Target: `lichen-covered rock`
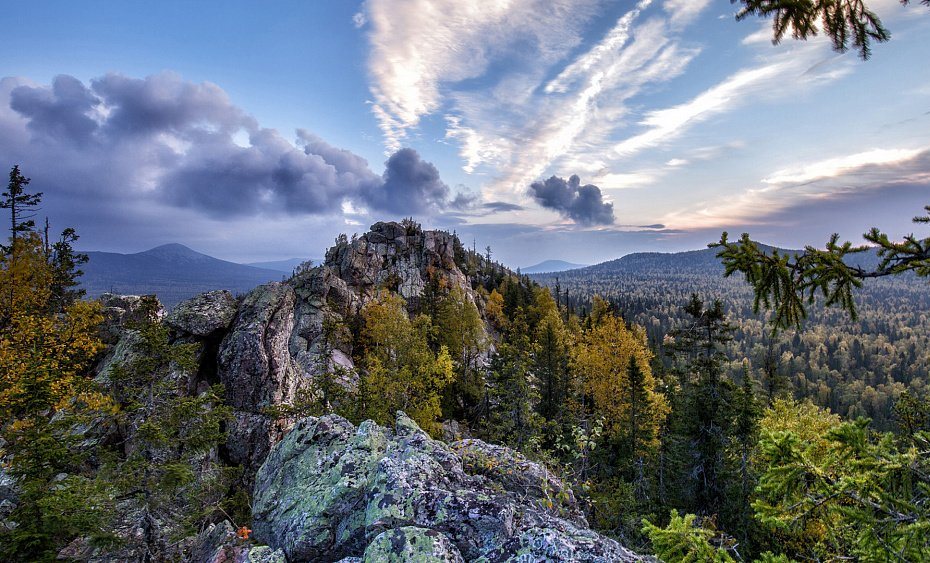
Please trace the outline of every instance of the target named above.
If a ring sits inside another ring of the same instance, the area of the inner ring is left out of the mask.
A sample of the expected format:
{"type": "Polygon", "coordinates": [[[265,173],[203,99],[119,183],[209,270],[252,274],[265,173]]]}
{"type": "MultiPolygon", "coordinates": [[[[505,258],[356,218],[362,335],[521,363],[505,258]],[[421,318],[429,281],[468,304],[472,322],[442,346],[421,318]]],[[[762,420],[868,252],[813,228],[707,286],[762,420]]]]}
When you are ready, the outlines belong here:
{"type": "Polygon", "coordinates": [[[253,499],[253,529],[257,540],[284,551],[290,563],[309,561],[334,561],[347,557],[364,557],[366,562],[392,545],[411,554],[433,549],[441,561],[457,561],[456,554],[469,561],[636,561],[644,559],[586,528],[569,489],[541,467],[510,451],[470,439],[458,444],[458,452],[444,443],[432,439],[404,414],[399,412],[393,431],[367,421],[357,428],[337,415],[302,419],[272,450],[257,474],[253,499]],[[480,457],[500,465],[500,471],[474,467],[480,457]],[[444,548],[446,539],[456,551],[444,548]]]}
{"type": "Polygon", "coordinates": [[[206,337],[228,329],[236,315],[238,305],[236,300],[228,290],[219,290],[201,294],[179,304],[165,317],[164,322],[170,328],[179,333],[202,337],[206,337]]]}
{"type": "Polygon", "coordinates": [[[212,524],[197,537],[189,557],[186,560],[192,563],[288,563],[282,551],[273,549],[267,546],[261,546],[255,545],[246,540],[239,538],[229,521],[224,521],[219,524],[212,524]]]}
{"type": "Polygon", "coordinates": [[[407,526],[399,528],[388,530],[375,537],[365,550],[363,559],[364,563],[464,563],[462,556],[458,550],[448,537],[437,531],[418,527],[407,526]]]}
{"type": "Polygon", "coordinates": [[[410,303],[416,305],[432,275],[439,275],[445,278],[448,287],[457,287],[471,294],[471,289],[467,279],[454,262],[454,239],[452,234],[443,231],[423,230],[415,225],[406,226],[395,222],[379,222],[372,225],[369,232],[351,241],[342,241],[327,252],[324,269],[329,269],[364,302],[371,298],[378,288],[386,287],[397,292],[410,303]]]}
{"type": "Polygon", "coordinates": [[[450,444],[451,448],[460,456],[467,472],[486,476],[503,487],[506,491],[519,497],[541,499],[547,506],[551,503],[553,509],[558,510],[559,515],[582,527],[587,527],[588,524],[572,490],[543,465],[531,461],[518,452],[506,447],[487,443],[477,439],[465,439],[450,444]]]}
{"type": "Polygon", "coordinates": [[[141,337],[137,331],[133,330],[125,330],[115,346],[111,347],[107,355],[100,361],[96,367],[96,380],[100,383],[106,385],[109,383],[111,373],[115,366],[120,365],[129,365],[138,359],[141,353],[140,349],[142,341],[141,337]]]}

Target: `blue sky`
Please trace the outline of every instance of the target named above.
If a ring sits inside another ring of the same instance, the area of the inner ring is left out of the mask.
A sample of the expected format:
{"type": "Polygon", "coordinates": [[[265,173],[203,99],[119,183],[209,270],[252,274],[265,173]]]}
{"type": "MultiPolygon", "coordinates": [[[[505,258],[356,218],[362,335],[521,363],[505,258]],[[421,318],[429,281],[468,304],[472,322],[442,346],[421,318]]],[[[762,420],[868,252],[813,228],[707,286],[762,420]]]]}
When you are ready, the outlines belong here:
{"type": "Polygon", "coordinates": [[[930,201],[930,68],[925,59],[930,9],[886,0],[868,2],[892,32],[892,42],[875,46],[870,61],[834,52],[824,38],[772,46],[770,21],[734,21],[734,6],[727,0],[602,1],[598,0],[372,0],[256,3],[236,2],[71,2],[7,3],[8,22],[0,52],[0,163],[19,163],[45,197],[43,210],[55,225],[77,227],[84,249],[134,251],[176,241],[222,258],[243,261],[319,256],[338,233],[362,231],[374,221],[413,215],[427,226],[451,229],[515,267],[555,258],[592,264],[634,251],[698,249],[726,230],[784,246],[821,243],[834,231],[853,239],[875,224],[898,236],[913,230],[908,220],[930,201]]]}

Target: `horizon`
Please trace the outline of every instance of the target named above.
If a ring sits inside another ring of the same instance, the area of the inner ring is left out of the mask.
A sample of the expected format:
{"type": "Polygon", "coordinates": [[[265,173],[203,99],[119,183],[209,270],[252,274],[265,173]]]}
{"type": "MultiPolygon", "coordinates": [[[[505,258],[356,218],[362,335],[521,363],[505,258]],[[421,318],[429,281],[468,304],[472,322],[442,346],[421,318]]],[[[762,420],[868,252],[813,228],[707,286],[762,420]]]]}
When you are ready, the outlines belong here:
{"type": "MultiPolygon", "coordinates": [[[[235,264],[276,271],[283,271],[256,265],[262,263],[285,262],[297,260],[312,260],[315,265],[322,265],[326,253],[330,247],[325,248],[318,254],[324,258],[309,256],[305,258],[293,256],[287,258],[274,260],[256,260],[248,262],[240,262],[207,253],[178,242],[168,242],[146,249],[135,251],[118,252],[89,249],[81,250],[85,252],[110,253],[124,255],[133,255],[142,254],[165,247],[179,246],[194,253],[235,264]]],[[[574,265],[578,269],[596,266],[623,258],[631,255],[653,253],[669,255],[709,250],[707,246],[703,248],[694,248],[677,251],[662,251],[650,250],[634,251],[593,263],[583,264],[560,258],[546,258],[531,264],[523,265],[514,265],[503,262],[499,262],[504,266],[516,271],[537,267],[549,262],[557,262],[574,265]]],[[[762,241],[755,241],[760,245],[770,247],[774,246],[762,241]]],[[[776,247],[780,250],[801,250],[782,247],[776,247]]],[[[558,271],[541,271],[540,273],[554,273],[558,271]]],[[[354,233],[361,236],[367,231],[354,233]]]]}
{"type": "Polygon", "coordinates": [[[263,8],[239,2],[147,6],[113,5],[102,11],[60,1],[17,7],[7,41],[0,45],[0,157],[7,168],[20,164],[56,230],[69,225],[80,234],[79,250],[131,253],[173,241],[237,264],[318,255],[341,232],[361,231],[374,222],[412,216],[426,227],[457,232],[465,245],[490,246],[501,263],[534,265],[549,258],[593,265],[637,252],[675,252],[700,249],[727,231],[784,248],[822,245],[834,231],[857,244],[872,225],[898,238],[915,230],[910,221],[930,199],[930,68],[921,60],[930,14],[919,2],[903,8],[896,0],[869,1],[893,35],[890,42],[874,45],[871,60],[834,52],[825,37],[771,45],[771,20],[734,21],[735,7],[724,0],[664,0],[612,3],[595,0],[522,0],[492,9],[480,2],[367,0],[348,2],[292,3],[263,8]]]}

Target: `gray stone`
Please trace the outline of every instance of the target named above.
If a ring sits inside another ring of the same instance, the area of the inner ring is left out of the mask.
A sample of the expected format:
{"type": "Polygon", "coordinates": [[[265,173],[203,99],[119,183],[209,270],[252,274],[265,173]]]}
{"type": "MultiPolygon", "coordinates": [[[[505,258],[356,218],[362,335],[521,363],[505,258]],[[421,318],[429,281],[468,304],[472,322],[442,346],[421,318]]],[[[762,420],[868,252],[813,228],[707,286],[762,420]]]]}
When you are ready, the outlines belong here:
{"type": "Polygon", "coordinates": [[[219,290],[201,294],[179,304],[167,315],[164,321],[167,326],[176,332],[200,337],[206,337],[224,331],[229,328],[236,314],[238,306],[237,301],[228,290],[219,290]]]}
{"type": "Polygon", "coordinates": [[[231,461],[253,470],[259,466],[276,438],[275,426],[279,424],[266,410],[272,406],[291,403],[300,384],[301,372],[295,365],[288,348],[294,323],[295,293],[290,286],[276,282],[260,286],[248,294],[241,306],[233,327],[221,343],[218,355],[218,376],[226,391],[226,403],[233,408],[236,419],[229,429],[227,444],[231,461]]]}

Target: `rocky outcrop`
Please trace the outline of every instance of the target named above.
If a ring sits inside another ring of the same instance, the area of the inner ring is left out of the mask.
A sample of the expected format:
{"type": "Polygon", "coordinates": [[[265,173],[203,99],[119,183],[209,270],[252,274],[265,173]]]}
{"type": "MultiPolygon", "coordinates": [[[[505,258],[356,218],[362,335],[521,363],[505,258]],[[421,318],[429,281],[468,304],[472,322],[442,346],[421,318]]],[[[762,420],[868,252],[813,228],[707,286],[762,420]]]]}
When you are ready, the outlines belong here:
{"type": "Polygon", "coordinates": [[[466,277],[454,263],[454,235],[443,231],[423,231],[416,225],[405,225],[393,222],[380,222],[373,225],[369,232],[356,239],[339,243],[327,252],[324,268],[330,269],[365,301],[373,296],[377,289],[384,287],[397,292],[412,305],[416,306],[432,274],[444,276],[449,287],[467,288],[470,293],[466,277]]]}
{"type": "Polygon", "coordinates": [[[232,329],[221,343],[217,360],[219,381],[226,387],[226,402],[233,410],[235,419],[230,426],[227,447],[230,462],[244,465],[249,473],[257,468],[283,429],[278,421],[268,414],[267,408],[292,401],[299,386],[301,375],[290,355],[288,345],[294,325],[295,294],[293,288],[285,284],[274,282],[259,287],[249,293],[241,305],[232,329]]]}
{"type": "Polygon", "coordinates": [[[228,290],[221,290],[204,293],[177,305],[164,319],[165,324],[171,329],[177,333],[205,338],[228,329],[236,315],[238,305],[236,300],[228,290]]]}
{"type": "Polygon", "coordinates": [[[367,420],[357,428],[337,415],[302,419],[272,450],[257,474],[253,502],[253,528],[256,539],[284,552],[290,562],[327,562],[350,558],[367,561],[417,560],[434,561],[637,561],[646,560],[588,528],[569,488],[544,468],[507,449],[470,439],[450,446],[432,439],[404,414],[399,412],[393,431],[367,420]]]}
{"type": "MultiPolygon", "coordinates": [[[[105,293],[98,299],[103,307],[104,320],[101,337],[106,344],[114,344],[119,340],[127,327],[144,320],[143,297],[135,295],[122,295],[111,293],[105,293]]],[[[156,307],[156,314],[159,318],[164,317],[165,313],[159,302],[156,307]]]]}
{"type": "Polygon", "coordinates": [[[301,387],[310,386],[323,369],[336,372],[339,383],[350,390],[357,386],[357,375],[352,358],[352,340],[350,335],[337,332],[324,335],[324,324],[327,318],[342,326],[382,289],[396,290],[406,299],[410,308],[415,309],[432,276],[442,277],[444,287],[459,289],[474,302],[476,298],[466,277],[454,263],[454,235],[440,231],[423,231],[419,226],[396,223],[375,223],[369,232],[357,238],[340,240],[328,253],[323,265],[302,273],[285,283],[271,283],[259,287],[248,294],[234,314],[232,302],[221,292],[212,292],[178,306],[165,322],[185,334],[200,334],[220,326],[229,315],[236,315],[219,348],[217,378],[226,388],[227,402],[235,411],[235,419],[231,424],[227,448],[230,460],[256,470],[290,421],[269,417],[268,407],[292,403],[301,387]]]}

